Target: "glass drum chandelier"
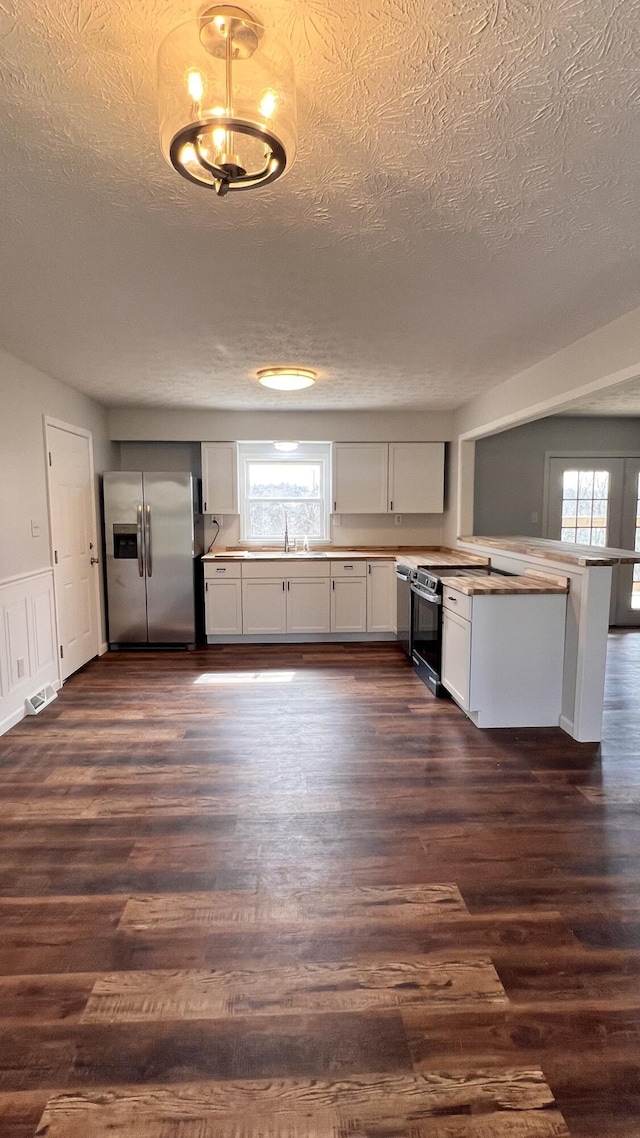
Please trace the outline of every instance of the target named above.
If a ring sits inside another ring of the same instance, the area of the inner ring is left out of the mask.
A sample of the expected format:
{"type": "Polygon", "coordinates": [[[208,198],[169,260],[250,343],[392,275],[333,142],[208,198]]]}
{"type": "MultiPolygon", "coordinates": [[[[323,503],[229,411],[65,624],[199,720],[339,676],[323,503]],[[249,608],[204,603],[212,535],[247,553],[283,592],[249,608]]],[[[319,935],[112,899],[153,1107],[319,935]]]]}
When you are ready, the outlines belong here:
{"type": "Polygon", "coordinates": [[[184,177],[223,196],[229,192],[265,186],[284,174],[292,166],[296,151],[296,114],[293,64],[287,45],[243,10],[227,4],[206,9],[201,16],[177,27],[161,43],[158,59],[158,91],[161,145],[166,161],[184,177]]]}

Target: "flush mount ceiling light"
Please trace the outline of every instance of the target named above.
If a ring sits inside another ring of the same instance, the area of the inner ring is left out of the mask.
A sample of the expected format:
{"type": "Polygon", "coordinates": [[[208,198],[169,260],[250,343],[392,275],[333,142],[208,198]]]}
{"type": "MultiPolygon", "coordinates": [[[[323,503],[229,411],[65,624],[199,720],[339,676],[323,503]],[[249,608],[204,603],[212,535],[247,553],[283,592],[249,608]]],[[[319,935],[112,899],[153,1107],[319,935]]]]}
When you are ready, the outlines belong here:
{"type": "Polygon", "coordinates": [[[258,370],[257,374],[260,384],[271,389],[282,391],[296,391],[315,384],[316,372],[309,369],[294,367],[275,367],[258,370]]]}
{"type": "Polygon", "coordinates": [[[226,4],[207,8],[200,17],[175,28],[161,43],[158,59],[158,93],[161,143],[164,157],[182,176],[223,196],[230,191],[244,190],[270,184],[292,166],[296,151],[296,115],[293,64],[286,44],[243,9],[226,4]]]}
{"type": "Polygon", "coordinates": [[[280,441],[273,443],[274,449],[280,452],[295,452],[299,447],[299,442],[290,442],[280,441]]]}

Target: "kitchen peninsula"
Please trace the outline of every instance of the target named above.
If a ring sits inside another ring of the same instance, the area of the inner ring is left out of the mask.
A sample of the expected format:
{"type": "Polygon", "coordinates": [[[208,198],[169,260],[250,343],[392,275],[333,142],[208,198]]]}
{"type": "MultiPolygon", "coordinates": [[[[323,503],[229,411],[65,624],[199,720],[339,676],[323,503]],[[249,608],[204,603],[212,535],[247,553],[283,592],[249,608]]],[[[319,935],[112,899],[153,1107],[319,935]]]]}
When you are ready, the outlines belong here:
{"type": "Polygon", "coordinates": [[[465,551],[489,557],[493,566],[506,572],[520,574],[533,568],[547,576],[562,574],[567,578],[569,588],[566,613],[560,727],[579,742],[598,742],[601,737],[607,643],[613,566],[640,563],[640,553],[616,548],[588,546],[523,536],[489,536],[471,535],[458,538],[458,547],[465,551]]]}

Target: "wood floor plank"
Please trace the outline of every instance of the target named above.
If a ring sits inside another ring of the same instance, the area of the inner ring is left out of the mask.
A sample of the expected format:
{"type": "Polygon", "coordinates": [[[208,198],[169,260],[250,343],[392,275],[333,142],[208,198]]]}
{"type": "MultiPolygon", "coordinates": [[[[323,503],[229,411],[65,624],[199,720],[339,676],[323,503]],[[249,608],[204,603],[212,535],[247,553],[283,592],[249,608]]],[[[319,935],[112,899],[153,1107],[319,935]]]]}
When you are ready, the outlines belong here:
{"type": "Polygon", "coordinates": [[[178,1133],[193,1138],[229,1138],[233,1134],[295,1136],[337,1138],[343,1134],[412,1134],[474,1138],[491,1135],[515,1138],[564,1138],[568,1133],[560,1114],[553,1107],[553,1097],[540,1070],[517,1069],[500,1072],[431,1073],[423,1076],[391,1076],[380,1072],[350,1080],[315,1080],[254,1082],[183,1085],[178,1091],[157,1086],[139,1090],[60,1096],[49,1101],[36,1134],[54,1138],[68,1138],[79,1133],[95,1138],[117,1138],[126,1134],[136,1138],[169,1137],[178,1133]]]}
{"type": "Polygon", "coordinates": [[[254,894],[234,892],[153,896],[134,898],[127,902],[121,920],[122,928],[169,928],[251,925],[293,925],[306,922],[317,924],[360,924],[364,922],[381,922],[406,923],[459,916],[467,911],[457,886],[448,883],[422,886],[387,887],[383,886],[357,887],[321,891],[254,894]]]}
{"type": "Polygon", "coordinates": [[[92,988],[81,1017],[83,1022],[103,1023],[126,1022],[154,1022],[165,1019],[199,1019],[254,1015],[272,1015],[326,1011],[358,1012],[417,1003],[431,1007],[483,1004],[507,1005],[505,992],[490,959],[426,960],[423,956],[385,963],[360,961],[356,964],[310,964],[278,969],[233,972],[200,970],[115,973],[100,977],[92,988]]]}

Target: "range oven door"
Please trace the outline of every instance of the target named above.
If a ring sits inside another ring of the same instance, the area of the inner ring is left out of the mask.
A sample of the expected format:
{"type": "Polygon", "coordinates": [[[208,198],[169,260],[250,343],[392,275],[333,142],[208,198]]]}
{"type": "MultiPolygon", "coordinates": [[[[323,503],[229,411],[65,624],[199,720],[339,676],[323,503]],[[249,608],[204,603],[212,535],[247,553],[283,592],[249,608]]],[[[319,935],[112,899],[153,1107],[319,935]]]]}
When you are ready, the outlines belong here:
{"type": "Polygon", "coordinates": [[[410,658],[412,654],[411,633],[411,619],[412,597],[410,585],[413,572],[410,567],[398,564],[396,568],[397,588],[397,638],[399,645],[410,658]]]}
{"type": "Polygon", "coordinates": [[[412,658],[420,677],[434,693],[439,696],[447,694],[440,681],[442,649],[442,598],[440,594],[423,590],[414,584],[411,586],[412,604],[412,658]]]}

